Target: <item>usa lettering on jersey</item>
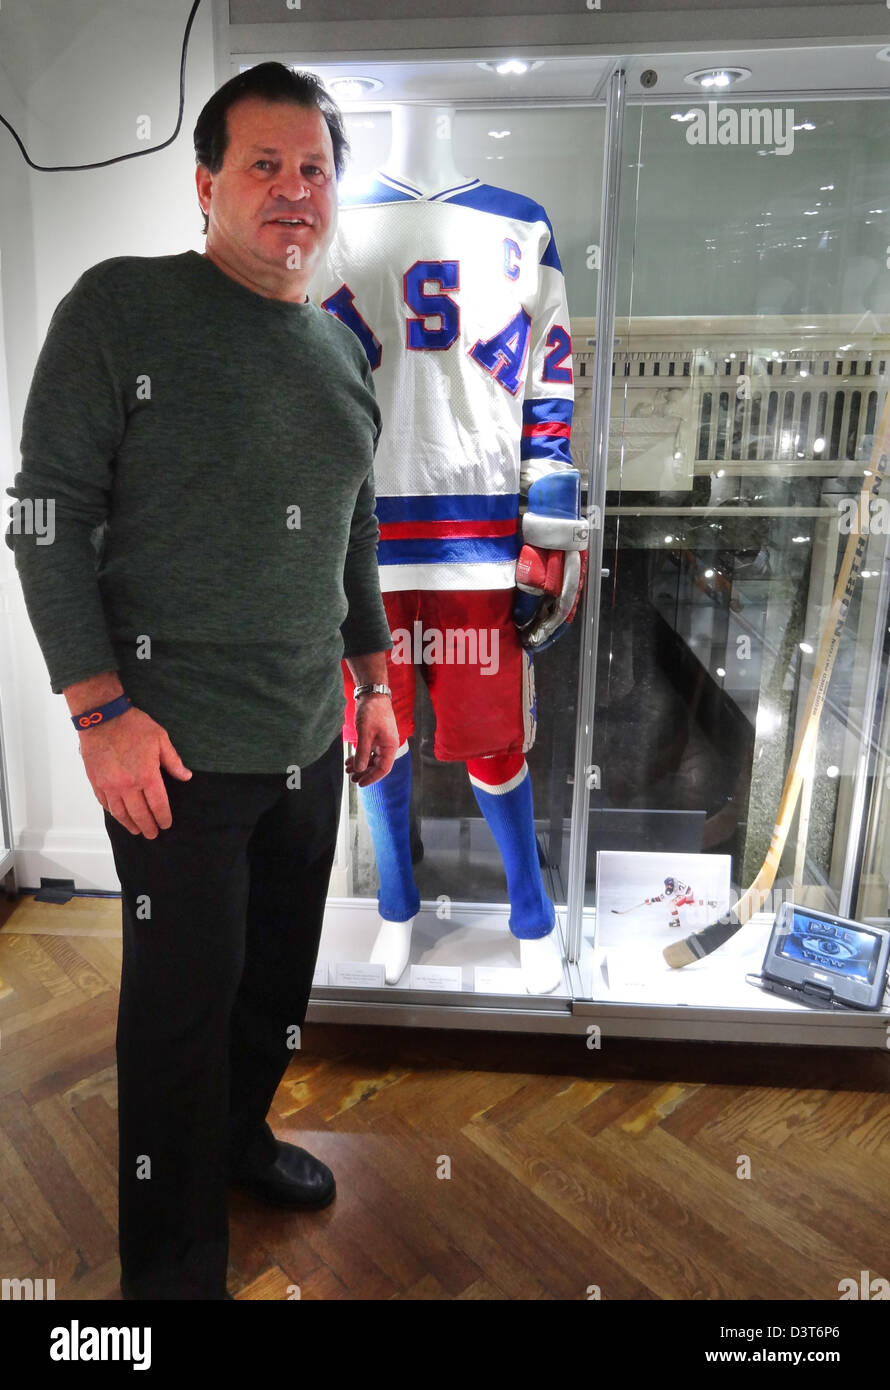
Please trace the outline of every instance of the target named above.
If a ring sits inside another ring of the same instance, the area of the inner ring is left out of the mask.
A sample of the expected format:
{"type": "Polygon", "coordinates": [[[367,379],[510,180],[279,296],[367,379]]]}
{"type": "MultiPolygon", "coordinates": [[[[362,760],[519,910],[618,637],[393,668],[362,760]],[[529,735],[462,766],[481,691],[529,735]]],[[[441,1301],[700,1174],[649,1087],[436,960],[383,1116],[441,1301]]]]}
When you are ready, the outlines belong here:
{"type": "Polygon", "coordinates": [[[385,591],[413,589],[495,589],[512,587],[520,543],[519,496],[532,482],[550,471],[571,467],[570,438],[573,404],[572,345],[562,269],[547,212],[531,199],[475,181],[428,196],[409,184],[378,174],[365,189],[341,201],[338,228],[324,267],[312,284],[312,298],[357,334],[369,359],[383,422],[375,463],[381,589],[385,591]]]}

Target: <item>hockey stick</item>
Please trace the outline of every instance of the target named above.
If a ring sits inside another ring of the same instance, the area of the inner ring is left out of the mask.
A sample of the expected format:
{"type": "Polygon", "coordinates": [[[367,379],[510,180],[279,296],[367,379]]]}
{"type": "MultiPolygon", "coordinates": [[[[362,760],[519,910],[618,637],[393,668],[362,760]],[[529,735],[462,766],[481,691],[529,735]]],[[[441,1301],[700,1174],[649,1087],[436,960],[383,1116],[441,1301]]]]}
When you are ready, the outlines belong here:
{"type": "Polygon", "coordinates": [[[890,394],[888,390],[871,454],[869,488],[861,492],[859,517],[850,534],[839,572],[816,660],[807,699],[782,792],[778,813],[765,859],[753,883],[725,916],[682,941],[673,943],[662,952],[671,968],[678,969],[710,954],[728,941],[760,908],[772,888],[800,793],[804,776],[814,750],[820,717],[851,599],[867,548],[868,530],[861,532],[858,527],[863,515],[868,516],[872,500],[878,497],[887,470],[890,445],[890,394]]]}

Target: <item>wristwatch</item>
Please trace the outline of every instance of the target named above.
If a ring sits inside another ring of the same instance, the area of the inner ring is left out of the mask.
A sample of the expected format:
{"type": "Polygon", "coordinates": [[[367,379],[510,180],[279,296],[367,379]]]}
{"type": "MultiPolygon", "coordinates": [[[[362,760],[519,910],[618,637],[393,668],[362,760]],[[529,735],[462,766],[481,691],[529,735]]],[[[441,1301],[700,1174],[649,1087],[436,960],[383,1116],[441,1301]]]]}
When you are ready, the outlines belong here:
{"type": "Polygon", "coordinates": [[[353,695],[353,699],[357,700],[360,695],[369,694],[380,694],[392,697],[392,691],[388,685],[377,683],[360,684],[354,688],[353,695]]]}

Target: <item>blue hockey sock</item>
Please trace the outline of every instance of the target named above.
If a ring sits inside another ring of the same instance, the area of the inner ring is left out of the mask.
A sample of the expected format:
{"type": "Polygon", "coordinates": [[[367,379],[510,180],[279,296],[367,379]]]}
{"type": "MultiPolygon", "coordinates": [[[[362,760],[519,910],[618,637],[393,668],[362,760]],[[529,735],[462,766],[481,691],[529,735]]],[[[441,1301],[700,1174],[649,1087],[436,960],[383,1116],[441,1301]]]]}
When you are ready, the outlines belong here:
{"type": "Polygon", "coordinates": [[[357,790],[368,821],[374,848],[380,883],[378,902],[381,917],[388,921],[399,922],[410,920],[420,909],[420,899],[414,878],[411,858],[410,839],[411,756],[406,742],[399,751],[390,772],[384,779],[357,790]]]}
{"type": "Polygon", "coordinates": [[[494,770],[493,759],[471,759],[467,765],[475,797],[499,848],[504,865],[511,910],[509,924],[512,934],[520,939],[540,938],[549,934],[555,924],[555,909],[545,891],[539,863],[534,826],[532,788],[527,764],[523,758],[520,771],[497,787],[475,775],[484,767],[487,779],[494,770]]]}

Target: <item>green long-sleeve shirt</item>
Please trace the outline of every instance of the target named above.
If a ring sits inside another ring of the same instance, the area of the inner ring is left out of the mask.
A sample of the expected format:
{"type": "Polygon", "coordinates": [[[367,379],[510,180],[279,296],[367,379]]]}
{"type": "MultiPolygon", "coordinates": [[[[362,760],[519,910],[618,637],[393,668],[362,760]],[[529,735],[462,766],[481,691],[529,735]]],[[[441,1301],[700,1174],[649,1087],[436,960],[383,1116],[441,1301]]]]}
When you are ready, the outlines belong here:
{"type": "Polygon", "coordinates": [[[188,768],[222,772],[278,772],[319,758],[339,730],[344,708],[340,658],[389,649],[392,644],[379,590],[372,469],[381,422],[365,354],[351,330],[310,302],[297,304],[264,297],[237,283],[196,251],[154,258],[117,257],[85,271],[54,313],[35,371],[24,417],[21,468],[10,491],[18,501],[5,539],[13,548],[29,614],[56,691],[105,671],[117,670],[129,698],[164,727],[188,768]]]}

